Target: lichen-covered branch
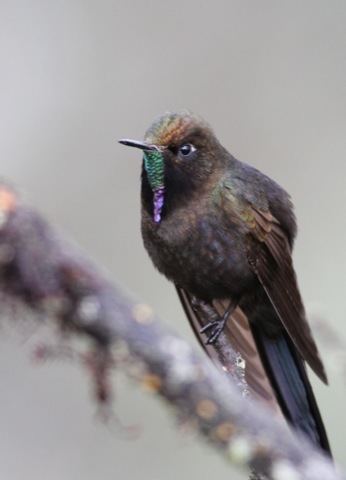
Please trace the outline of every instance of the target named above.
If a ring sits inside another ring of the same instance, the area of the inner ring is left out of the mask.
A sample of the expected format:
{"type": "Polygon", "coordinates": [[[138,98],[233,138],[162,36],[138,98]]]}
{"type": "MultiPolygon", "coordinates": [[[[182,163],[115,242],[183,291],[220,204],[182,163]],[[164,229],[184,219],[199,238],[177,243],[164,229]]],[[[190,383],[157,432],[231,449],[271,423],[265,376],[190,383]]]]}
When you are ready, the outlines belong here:
{"type": "Polygon", "coordinates": [[[124,296],[117,287],[113,286],[97,268],[74,248],[64,242],[40,215],[20,203],[13,191],[5,185],[0,185],[0,292],[3,297],[11,297],[12,301],[24,304],[35,312],[57,321],[61,328],[93,339],[102,356],[106,359],[111,347],[118,351],[125,351],[131,363],[131,376],[149,389],[165,399],[174,409],[177,415],[187,421],[221,454],[228,460],[276,479],[312,479],[334,480],[342,478],[342,474],[336,472],[330,461],[317,451],[304,439],[294,434],[261,405],[248,400],[241,395],[238,388],[216,369],[206,357],[198,354],[183,340],[159,323],[147,305],[137,303],[124,296]]]}

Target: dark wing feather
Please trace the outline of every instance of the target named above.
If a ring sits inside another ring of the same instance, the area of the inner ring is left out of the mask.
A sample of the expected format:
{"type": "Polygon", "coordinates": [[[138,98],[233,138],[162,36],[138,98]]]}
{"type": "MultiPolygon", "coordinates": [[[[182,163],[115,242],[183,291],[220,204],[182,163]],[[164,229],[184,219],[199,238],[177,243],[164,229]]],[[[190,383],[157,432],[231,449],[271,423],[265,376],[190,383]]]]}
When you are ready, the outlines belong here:
{"type": "MultiPolygon", "coordinates": [[[[248,385],[251,396],[263,401],[275,411],[278,415],[282,415],[278,401],[264,367],[255,341],[247,318],[238,306],[233,313],[226,326],[224,333],[227,339],[234,350],[240,354],[245,363],[245,379],[248,385]]],[[[232,364],[221,342],[205,345],[205,339],[200,332],[200,330],[207,320],[195,311],[192,305],[192,296],[180,287],[176,287],[180,299],[187,317],[200,344],[214,363],[221,366],[225,372],[234,368],[234,361],[232,364]]],[[[213,300],[213,306],[220,316],[228,305],[228,300],[213,300]]]]}
{"type": "Polygon", "coordinates": [[[290,247],[286,236],[277,220],[273,217],[269,211],[264,212],[251,207],[254,220],[252,234],[258,241],[255,246],[249,249],[249,260],[252,267],[264,289],[278,316],[303,359],[306,361],[323,382],[327,383],[327,377],[308,323],[305,315],[305,311],[299,291],[292,261],[290,247]]]}

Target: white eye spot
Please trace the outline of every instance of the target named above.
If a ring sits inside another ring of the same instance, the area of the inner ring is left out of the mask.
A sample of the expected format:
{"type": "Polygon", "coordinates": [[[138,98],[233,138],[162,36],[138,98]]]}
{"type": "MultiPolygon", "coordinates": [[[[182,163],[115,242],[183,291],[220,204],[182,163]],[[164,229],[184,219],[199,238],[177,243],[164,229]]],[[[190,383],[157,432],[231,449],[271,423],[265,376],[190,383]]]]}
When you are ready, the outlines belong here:
{"type": "Polygon", "coordinates": [[[189,143],[185,144],[184,144],[179,148],[179,152],[182,156],[187,157],[194,153],[196,151],[196,147],[193,145],[189,143]]]}

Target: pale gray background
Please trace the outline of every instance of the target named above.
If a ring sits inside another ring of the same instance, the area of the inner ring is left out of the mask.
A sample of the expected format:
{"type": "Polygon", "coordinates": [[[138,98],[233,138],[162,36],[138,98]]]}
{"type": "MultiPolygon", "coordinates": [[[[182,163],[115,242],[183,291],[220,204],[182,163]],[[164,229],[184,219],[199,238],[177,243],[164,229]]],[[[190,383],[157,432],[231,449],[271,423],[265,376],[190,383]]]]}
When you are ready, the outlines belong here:
{"type": "MultiPolygon", "coordinates": [[[[15,1],[0,0],[0,173],[17,184],[26,198],[110,271],[110,275],[151,305],[170,324],[193,341],[172,287],[154,271],[142,246],[139,230],[139,186],[140,154],[117,144],[117,137],[140,137],[153,118],[162,111],[187,108],[208,118],[224,144],[240,159],[250,162],[284,185],[294,198],[300,229],[295,251],[295,264],[308,311],[321,313],[342,334],[346,315],[345,290],[346,71],[346,3],[342,0],[183,1],[15,1]]],[[[19,335],[5,335],[1,343],[0,476],[3,480],[56,479],[183,479],[234,478],[233,472],[213,453],[177,433],[160,404],[123,382],[118,387],[116,411],[125,423],[138,423],[143,429],[138,441],[125,441],[95,419],[88,379],[78,368],[60,363],[34,368],[29,360],[31,348],[19,335]]],[[[311,375],[337,458],[345,464],[345,383],[329,362],[330,352],[323,350],[330,371],[331,387],[327,389],[311,375]]]]}

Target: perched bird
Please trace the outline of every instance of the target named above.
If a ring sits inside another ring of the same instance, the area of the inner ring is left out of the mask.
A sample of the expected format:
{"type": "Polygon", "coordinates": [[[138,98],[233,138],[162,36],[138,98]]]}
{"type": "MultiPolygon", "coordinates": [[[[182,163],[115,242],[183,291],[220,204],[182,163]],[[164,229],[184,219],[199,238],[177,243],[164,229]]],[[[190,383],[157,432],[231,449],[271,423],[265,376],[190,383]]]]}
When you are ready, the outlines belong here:
{"type": "Polygon", "coordinates": [[[223,364],[224,371],[230,366],[218,347],[221,338],[232,345],[244,359],[246,379],[252,394],[269,404],[293,426],[309,437],[311,441],[330,454],[328,439],[305,368],[305,361],[323,382],[327,384],[327,377],[307,320],[298,287],[291,256],[296,229],[296,222],[290,197],[278,184],[254,168],[235,159],[220,143],[209,126],[197,116],[185,113],[166,113],[157,119],[146,132],[144,141],[122,139],[120,143],[143,150],[142,183],[142,234],[145,246],[156,268],[175,284],[182,304],[195,333],[209,355],[223,364]]]}

